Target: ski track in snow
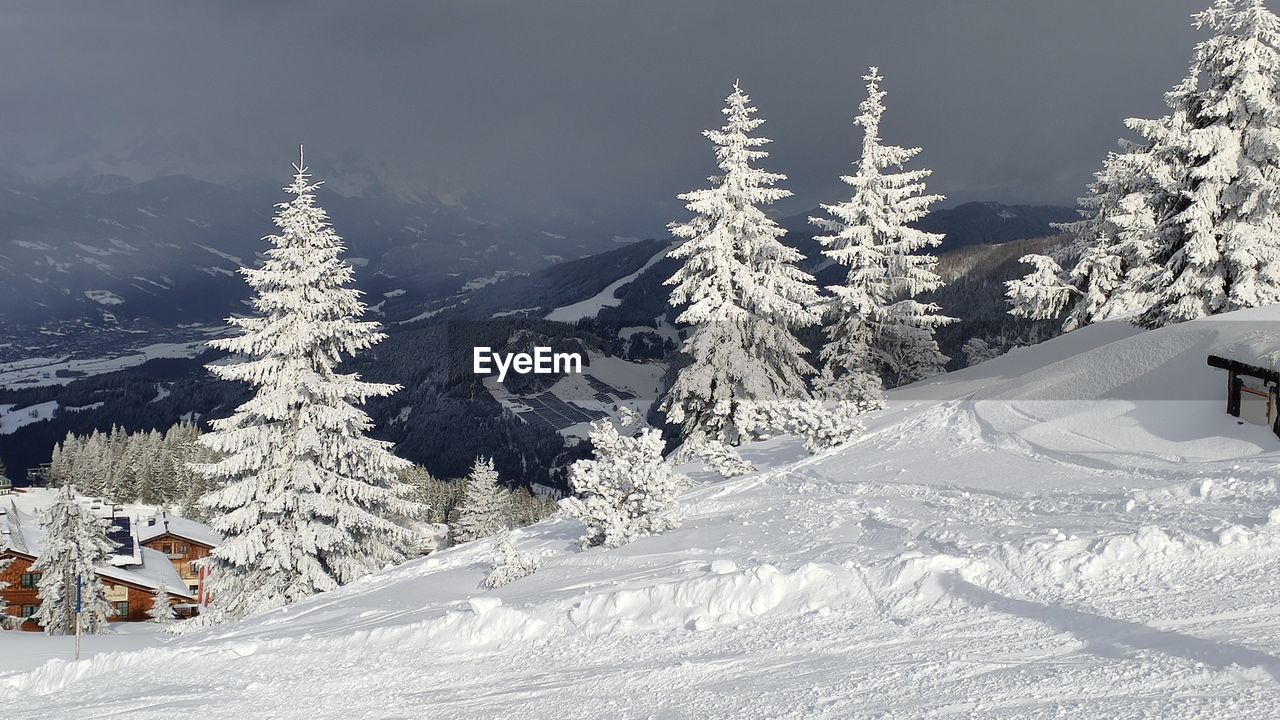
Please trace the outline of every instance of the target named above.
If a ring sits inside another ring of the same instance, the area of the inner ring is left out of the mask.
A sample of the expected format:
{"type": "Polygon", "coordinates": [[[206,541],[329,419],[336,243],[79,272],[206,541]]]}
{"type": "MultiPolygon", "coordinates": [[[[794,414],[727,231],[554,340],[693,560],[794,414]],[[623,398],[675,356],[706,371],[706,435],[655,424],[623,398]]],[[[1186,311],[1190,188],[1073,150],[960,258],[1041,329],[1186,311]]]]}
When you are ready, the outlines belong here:
{"type": "MultiPolygon", "coordinates": [[[[1218,414],[1186,419],[1191,431],[1134,442],[1143,435],[1106,429],[1124,415],[1108,387],[1132,387],[1131,379],[1090,377],[1098,388],[1092,417],[1072,404],[1036,402],[1037,377],[1059,380],[1134,343],[1113,327],[1091,328],[948,378],[931,389],[907,388],[852,445],[808,457],[793,438],[772,439],[743,449],[760,472],[726,481],[686,467],[699,485],[686,496],[688,516],[683,528],[615,550],[576,550],[577,524],[556,518],[523,531],[517,544],[543,558],[538,573],[493,592],[477,589],[490,564],[491,544],[481,540],[391,569],[305,603],[240,623],[173,639],[136,633],[93,640],[85,661],[16,662],[0,636],[0,714],[26,718],[169,718],[178,714],[214,718],[808,718],[1273,717],[1280,704],[1280,583],[1280,491],[1273,472],[1280,454],[1253,431],[1218,414]],[[1045,351],[1068,359],[1055,371],[1037,375],[1045,351]],[[1223,440],[1214,448],[1194,436],[1205,426],[1223,440]]],[[[1222,378],[1179,359],[1185,347],[1201,353],[1202,343],[1172,333],[1143,335],[1151,371],[1215,385],[1222,378]]]]}

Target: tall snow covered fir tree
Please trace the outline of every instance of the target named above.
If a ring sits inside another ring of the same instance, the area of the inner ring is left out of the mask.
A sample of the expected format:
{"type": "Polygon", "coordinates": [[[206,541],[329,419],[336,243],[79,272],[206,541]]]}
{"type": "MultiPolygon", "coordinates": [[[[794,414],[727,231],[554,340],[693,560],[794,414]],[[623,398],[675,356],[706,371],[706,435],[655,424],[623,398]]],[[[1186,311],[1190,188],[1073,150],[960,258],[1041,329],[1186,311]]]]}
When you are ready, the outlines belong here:
{"type": "Polygon", "coordinates": [[[199,440],[220,457],[214,462],[193,466],[214,485],[203,501],[212,518],[211,525],[227,539],[205,561],[215,614],[231,619],[278,607],[339,586],[403,559],[416,538],[395,519],[417,515],[417,507],[402,497],[405,487],[397,477],[410,463],[391,454],[391,444],[367,437],[373,423],[358,404],[397,392],[399,386],[362,381],[358,375],[337,373],[338,363],[384,339],[376,324],[359,320],[365,309],[351,283],[353,269],[339,257],[345,247],[317,202],[307,168],[299,163],[292,183],[285,189],[293,198],[278,205],[274,221],[280,233],[267,238],[271,246],[261,268],[240,270],[254,291],[255,316],[229,318],[239,335],[210,342],[212,346],[242,356],[241,362],[208,366],[218,378],[252,385],[256,393],[228,418],[211,422],[213,430],[199,440]]]}
{"type": "Polygon", "coordinates": [[[74,634],[76,621],[75,612],[77,584],[80,592],[81,608],[80,627],[85,634],[97,634],[106,628],[110,611],[104,588],[97,575],[96,568],[106,563],[116,546],[106,535],[111,523],[80,506],[75,486],[68,484],[60,489],[53,503],[41,513],[39,521],[44,534],[42,547],[37,560],[31,567],[31,572],[40,573],[37,588],[40,604],[34,618],[48,634],[59,635],[74,634]]]}
{"type": "Polygon", "coordinates": [[[1156,120],[1131,119],[1125,124],[1142,138],[1110,156],[1082,204],[1082,220],[1066,227],[1075,240],[1051,259],[1067,270],[1052,274],[1042,255],[1024,259],[1036,268],[1028,277],[1009,284],[1012,313],[1038,319],[1056,317],[1066,308],[1064,331],[1109,318],[1128,317],[1145,327],[1157,327],[1232,310],[1280,302],[1280,148],[1274,139],[1280,132],[1280,20],[1259,0],[1222,0],[1195,16],[1195,27],[1214,31],[1214,36],[1196,46],[1189,76],[1165,96],[1170,113],[1156,120]]]}
{"type": "Polygon", "coordinates": [[[824,247],[823,254],[849,270],[844,284],[827,288],[832,295],[825,330],[827,339],[820,356],[824,363],[819,385],[825,395],[853,402],[865,410],[883,406],[883,378],[895,386],[940,373],[949,359],[939,350],[934,334],[936,328],[954,320],[939,314],[937,305],[918,302],[916,297],[943,285],[935,270],[937,258],[919,251],[939,245],[944,237],[911,227],[943,196],[925,194],[924,181],[932,171],[900,169],[919,153],[921,149],[883,145],[878,131],[885,108],[879,69],[873,66],[864,78],[868,94],[854,123],[863,127],[863,146],[855,175],[840,178],[855,189],[850,201],[822,207],[831,217],[809,219],[828,235],[814,237],[824,247]]]}
{"type": "Polygon", "coordinates": [[[740,419],[745,406],[753,402],[808,397],[805,378],[814,371],[804,356],[808,350],[794,337],[794,331],[816,323],[818,296],[812,277],[795,266],[804,256],[778,240],[786,232],[760,209],[791,194],[775,185],[786,176],[752,167],[752,163],[769,155],[760,148],[771,141],[750,134],[764,122],[736,82],[723,111],[728,120],[722,128],[702,133],[714,144],[720,174],[710,178],[711,187],[679,195],[696,217],[687,222],[670,225],[672,234],[686,240],[669,255],[684,262],[666,284],[673,286],[671,304],[683,310],[675,321],[693,326],[681,350],[691,362],[680,370],[661,407],[668,421],[680,427],[684,438],[709,438],[735,445],[745,440],[740,419]]]}
{"type": "Polygon", "coordinates": [[[501,487],[498,474],[494,467],[492,458],[477,458],[465,482],[464,494],[458,509],[458,518],[451,528],[453,539],[458,542],[465,542],[493,536],[507,528],[510,511],[510,493],[501,487]]]}

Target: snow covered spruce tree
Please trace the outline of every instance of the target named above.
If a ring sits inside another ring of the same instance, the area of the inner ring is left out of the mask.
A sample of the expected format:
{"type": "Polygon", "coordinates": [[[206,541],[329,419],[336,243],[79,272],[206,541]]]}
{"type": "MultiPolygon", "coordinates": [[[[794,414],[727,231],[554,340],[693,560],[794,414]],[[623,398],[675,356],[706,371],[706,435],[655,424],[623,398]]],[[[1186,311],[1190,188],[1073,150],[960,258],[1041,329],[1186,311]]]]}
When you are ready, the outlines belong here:
{"type": "Polygon", "coordinates": [[[1069,270],[1050,278],[1043,262],[1030,258],[1037,270],[1009,290],[1014,313],[1036,318],[1056,316],[1059,292],[1069,287],[1065,330],[1113,317],[1130,317],[1144,327],[1157,327],[1218,313],[1280,301],[1280,152],[1273,138],[1280,132],[1280,20],[1259,0],[1222,0],[1195,16],[1196,28],[1213,30],[1214,36],[1196,46],[1189,76],[1165,96],[1170,113],[1156,120],[1130,119],[1126,124],[1143,139],[1110,156],[1082,207],[1083,220],[1068,227],[1076,240],[1054,260],[1069,270]]]}
{"type": "Polygon", "coordinates": [[[814,238],[824,246],[823,254],[848,269],[844,284],[827,288],[832,295],[825,327],[827,339],[820,356],[825,365],[818,385],[826,396],[849,401],[865,410],[883,406],[883,379],[896,386],[939,373],[949,359],[940,351],[934,336],[936,328],[953,320],[939,314],[937,305],[918,302],[915,298],[943,285],[935,270],[937,257],[919,251],[939,245],[944,237],[911,227],[943,196],[925,194],[924,181],[932,171],[900,169],[919,153],[920,149],[883,145],[878,131],[885,108],[879,68],[872,67],[865,77],[868,96],[860,105],[855,123],[863,128],[864,138],[856,174],[840,178],[854,189],[850,201],[822,206],[829,216],[809,219],[827,234],[814,238]]]}
{"type": "Polygon", "coordinates": [[[661,533],[678,526],[684,517],[679,504],[679,493],[687,484],[687,478],[676,473],[663,458],[664,443],[658,430],[651,428],[640,429],[634,436],[621,435],[611,421],[604,419],[592,424],[589,436],[594,450],[594,459],[577,461],[569,468],[569,486],[574,495],[561,501],[561,505],[570,515],[583,521],[587,529],[580,542],[584,548],[596,546],[618,547],[638,538],[661,533]]]}
{"type": "MultiPolygon", "coordinates": [[[[1033,269],[1027,276],[1006,283],[1011,314],[1034,320],[1051,320],[1062,316],[1064,333],[1101,320],[1139,315],[1150,306],[1149,279],[1160,270],[1153,258],[1168,244],[1169,226],[1159,227],[1158,220],[1176,211],[1178,200],[1170,191],[1171,171],[1179,165],[1167,148],[1121,140],[1121,152],[1111,152],[1088,188],[1089,195],[1079,200],[1081,221],[1058,225],[1072,240],[1051,255],[1030,254],[1019,259],[1033,269]]],[[[1130,120],[1126,123],[1135,129],[1157,123],[1172,129],[1176,124],[1185,128],[1185,113],[1174,113],[1156,121],[1130,120]]]]}
{"type": "Polygon", "coordinates": [[[57,635],[74,634],[76,625],[75,605],[78,583],[81,602],[80,624],[82,632],[93,635],[106,629],[110,606],[105,597],[104,588],[97,575],[96,568],[105,563],[116,546],[106,535],[110,521],[99,518],[80,506],[74,485],[68,484],[61,488],[52,504],[41,513],[39,521],[44,534],[43,547],[37,560],[31,567],[32,572],[41,574],[37,587],[40,604],[34,618],[48,634],[57,635]]]}
{"type": "Polygon", "coordinates": [[[146,612],[152,622],[161,625],[171,625],[179,620],[171,603],[171,596],[166,587],[161,583],[154,595],[151,607],[146,612]]]}
{"type": "Polygon", "coordinates": [[[686,240],[669,255],[684,262],[666,284],[672,286],[671,304],[683,309],[676,321],[693,326],[682,350],[691,362],[680,370],[661,407],[669,422],[678,426],[686,439],[709,438],[736,446],[746,439],[739,419],[744,406],[752,402],[807,397],[805,378],[814,371],[804,356],[808,350],[794,337],[794,330],[817,323],[818,296],[812,277],[794,265],[804,257],[778,240],[785,232],[760,209],[791,194],[775,185],[786,176],[752,167],[752,163],[769,155],[760,148],[770,140],[750,134],[764,122],[736,83],[723,111],[728,120],[721,129],[703,132],[714,145],[720,174],[710,178],[711,187],[679,195],[696,217],[687,222],[670,225],[671,233],[686,240]]]}
{"type": "Polygon", "coordinates": [[[1138,319],[1145,327],[1156,327],[1217,313],[1280,302],[1280,148],[1275,140],[1280,131],[1280,20],[1259,0],[1221,0],[1195,18],[1196,27],[1213,29],[1215,36],[1196,47],[1190,78],[1167,96],[1176,114],[1184,112],[1190,129],[1182,133],[1182,123],[1147,122],[1138,129],[1156,145],[1168,146],[1180,160],[1173,187],[1180,202],[1176,212],[1164,220],[1172,240],[1153,257],[1162,270],[1144,279],[1141,290],[1150,293],[1151,305],[1138,319]]]}
{"type": "Polygon", "coordinates": [[[375,324],[357,319],[365,312],[357,290],[351,288],[352,268],[339,257],[345,247],[317,202],[307,168],[300,163],[287,191],[293,199],[279,204],[274,221],[280,233],[267,238],[271,245],[261,268],[240,270],[253,290],[256,316],[230,319],[240,334],[210,344],[243,357],[241,362],[208,367],[218,378],[251,384],[256,394],[228,418],[216,421],[200,441],[219,456],[216,461],[192,466],[214,486],[202,501],[212,516],[211,525],[227,539],[205,561],[215,614],[233,619],[284,605],[340,586],[406,557],[405,549],[413,546],[413,533],[393,519],[416,515],[416,506],[403,498],[398,473],[411,464],[392,454],[390,444],[367,437],[373,422],[358,404],[397,392],[399,386],[362,381],[358,375],[337,372],[338,363],[384,339],[375,324]]]}
{"type": "Polygon", "coordinates": [[[458,520],[450,527],[453,540],[457,542],[466,542],[496,535],[507,528],[510,511],[509,493],[498,483],[499,476],[494,467],[492,458],[477,458],[465,482],[464,494],[458,509],[458,520]]]}

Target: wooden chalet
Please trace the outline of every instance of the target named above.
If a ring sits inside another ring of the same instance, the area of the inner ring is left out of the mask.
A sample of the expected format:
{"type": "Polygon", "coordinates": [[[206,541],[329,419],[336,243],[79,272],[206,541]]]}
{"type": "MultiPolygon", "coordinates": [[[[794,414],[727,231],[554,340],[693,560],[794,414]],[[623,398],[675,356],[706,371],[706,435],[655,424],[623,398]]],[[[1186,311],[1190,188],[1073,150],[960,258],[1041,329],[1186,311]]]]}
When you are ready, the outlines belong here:
{"type": "MultiPolygon", "coordinates": [[[[103,584],[106,598],[113,608],[108,621],[146,621],[158,588],[164,587],[174,605],[192,605],[196,599],[167,556],[138,542],[128,518],[118,517],[113,519],[113,528],[108,534],[119,546],[107,563],[97,568],[97,580],[103,584]]],[[[9,584],[0,594],[8,606],[9,623],[25,630],[38,630],[39,626],[31,619],[40,605],[38,586],[41,573],[32,569],[41,551],[43,534],[32,518],[19,510],[16,503],[11,500],[0,507],[0,559],[12,560],[0,575],[0,580],[9,584]]]]}
{"type": "Polygon", "coordinates": [[[213,549],[221,543],[222,538],[205,525],[164,513],[141,522],[135,535],[142,546],[163,554],[171,563],[192,597],[200,598],[203,589],[202,574],[194,561],[207,557],[213,549]]]}

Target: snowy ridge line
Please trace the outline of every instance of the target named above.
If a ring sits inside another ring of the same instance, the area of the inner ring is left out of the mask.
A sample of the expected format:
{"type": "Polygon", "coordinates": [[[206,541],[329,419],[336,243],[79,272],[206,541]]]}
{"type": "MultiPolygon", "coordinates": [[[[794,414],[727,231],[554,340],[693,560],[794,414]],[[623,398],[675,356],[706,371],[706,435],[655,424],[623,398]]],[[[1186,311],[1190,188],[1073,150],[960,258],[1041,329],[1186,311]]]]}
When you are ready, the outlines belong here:
{"type": "Polygon", "coordinates": [[[560,636],[712,629],[768,616],[782,616],[821,611],[869,599],[864,582],[846,568],[808,563],[788,572],[766,563],[740,571],[731,561],[714,561],[706,575],[640,587],[585,594],[543,605],[520,608],[505,606],[497,595],[480,595],[469,599],[465,607],[446,609],[442,615],[402,625],[380,627],[318,637],[241,640],[220,637],[196,644],[103,654],[76,663],[55,659],[30,672],[0,680],[0,701],[51,694],[81,680],[131,667],[156,667],[158,662],[171,671],[189,665],[193,673],[213,655],[237,658],[266,654],[285,656],[334,652],[345,654],[365,648],[373,650],[390,647],[429,647],[443,653],[470,653],[497,650],[514,644],[541,641],[560,636]]]}

